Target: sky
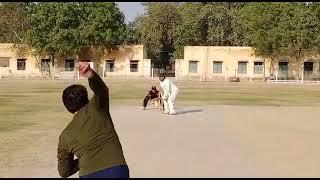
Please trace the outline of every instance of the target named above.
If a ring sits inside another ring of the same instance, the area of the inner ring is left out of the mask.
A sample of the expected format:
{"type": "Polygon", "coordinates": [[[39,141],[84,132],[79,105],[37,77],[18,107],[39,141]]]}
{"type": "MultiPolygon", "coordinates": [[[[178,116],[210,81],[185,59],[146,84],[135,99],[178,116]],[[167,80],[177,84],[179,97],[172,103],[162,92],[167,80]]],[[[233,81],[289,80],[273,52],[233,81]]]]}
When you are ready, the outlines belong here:
{"type": "Polygon", "coordinates": [[[123,13],[125,16],[125,22],[127,23],[133,21],[135,18],[144,13],[144,8],[142,4],[141,3],[143,2],[117,2],[119,8],[123,13]]]}

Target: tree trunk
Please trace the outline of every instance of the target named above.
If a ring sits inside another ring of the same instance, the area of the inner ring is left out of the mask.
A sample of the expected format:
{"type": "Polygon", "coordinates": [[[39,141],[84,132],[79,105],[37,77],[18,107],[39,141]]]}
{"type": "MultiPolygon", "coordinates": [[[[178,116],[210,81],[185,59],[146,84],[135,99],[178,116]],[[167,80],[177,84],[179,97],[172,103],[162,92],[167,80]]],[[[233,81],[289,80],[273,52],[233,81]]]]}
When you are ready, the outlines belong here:
{"type": "Polygon", "coordinates": [[[49,67],[49,75],[51,79],[54,79],[54,75],[55,69],[54,65],[55,61],[55,53],[51,53],[50,55],[51,63],[49,67]]]}
{"type": "Polygon", "coordinates": [[[274,71],[274,58],[272,57],[271,56],[270,61],[269,73],[270,75],[273,74],[273,76],[275,72],[274,71]]]}
{"type": "Polygon", "coordinates": [[[297,68],[298,74],[297,72],[298,76],[298,79],[301,79],[302,78],[301,65],[301,58],[297,57],[296,60],[297,64],[297,68]]]}
{"type": "Polygon", "coordinates": [[[302,75],[301,70],[301,54],[302,50],[300,48],[296,56],[295,55],[295,60],[297,63],[297,67],[298,65],[297,70],[298,68],[298,74],[297,72],[298,76],[298,79],[301,79],[302,75]]]}

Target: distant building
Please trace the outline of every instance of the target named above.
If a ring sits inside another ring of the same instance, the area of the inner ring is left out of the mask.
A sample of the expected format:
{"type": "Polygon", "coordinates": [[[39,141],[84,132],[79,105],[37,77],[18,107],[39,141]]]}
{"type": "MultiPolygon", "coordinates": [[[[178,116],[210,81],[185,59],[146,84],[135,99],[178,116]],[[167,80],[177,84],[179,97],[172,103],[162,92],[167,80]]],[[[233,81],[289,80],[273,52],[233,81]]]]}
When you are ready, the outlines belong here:
{"type": "Polygon", "coordinates": [[[271,63],[270,59],[262,58],[254,55],[254,50],[250,47],[240,47],[232,46],[228,47],[218,46],[184,46],[184,59],[177,59],[175,62],[175,75],[177,80],[190,80],[194,79],[198,80],[229,81],[229,78],[236,76],[243,80],[250,80],[267,78],[277,73],[279,79],[299,79],[303,69],[304,79],[318,79],[320,76],[320,70],[319,65],[320,61],[320,57],[310,57],[301,62],[300,67],[300,71],[298,71],[298,64],[291,57],[281,57],[273,63],[271,63]]]}
{"type": "MultiPolygon", "coordinates": [[[[94,69],[102,76],[107,77],[124,77],[131,78],[129,77],[141,78],[150,77],[151,60],[146,58],[146,48],[142,45],[127,46],[123,45],[112,51],[105,54],[102,59],[88,59],[89,62],[94,69]]],[[[18,55],[14,44],[0,44],[0,73],[2,77],[43,77],[48,76],[51,64],[52,64],[50,58],[46,57],[41,58],[32,56],[31,54],[23,53],[26,55],[18,55]]],[[[77,77],[76,65],[78,62],[75,57],[65,57],[67,58],[55,57],[54,72],[52,72],[56,78],[73,78],[77,77]]]]}
{"type": "MultiPolygon", "coordinates": [[[[273,62],[269,59],[255,56],[252,47],[220,46],[184,46],[184,59],[175,59],[175,65],[174,72],[176,80],[196,80],[229,81],[229,77],[238,77],[242,80],[261,80],[277,74],[278,79],[301,79],[303,74],[303,78],[307,80],[320,80],[320,57],[312,57],[304,59],[299,65],[295,60],[289,57],[281,57],[273,62]]],[[[1,77],[49,77],[49,71],[56,78],[77,78],[78,74],[76,67],[78,62],[76,57],[56,57],[55,60],[54,68],[50,68],[52,63],[49,57],[35,57],[27,53],[19,53],[13,44],[0,44],[0,73],[1,77]]],[[[101,59],[86,59],[91,65],[102,77],[109,78],[139,78],[148,79],[153,75],[152,71],[151,60],[147,58],[146,47],[143,45],[121,45],[117,48],[105,53],[101,59]]]]}

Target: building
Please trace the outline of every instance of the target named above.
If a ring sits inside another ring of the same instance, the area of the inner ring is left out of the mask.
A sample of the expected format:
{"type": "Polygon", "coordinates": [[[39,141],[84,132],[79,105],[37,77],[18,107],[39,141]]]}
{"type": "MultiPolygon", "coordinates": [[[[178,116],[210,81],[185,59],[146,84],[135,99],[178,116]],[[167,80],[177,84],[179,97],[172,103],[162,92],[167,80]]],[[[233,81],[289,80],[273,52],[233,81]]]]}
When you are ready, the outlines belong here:
{"type": "Polygon", "coordinates": [[[0,44],[0,73],[2,77],[14,75],[16,77],[20,76],[24,77],[28,75],[29,74],[35,73],[36,66],[36,62],[32,56],[30,55],[21,56],[15,51],[14,46],[13,44],[0,44]],[[26,60],[29,59],[29,61],[26,60]]]}
{"type": "Polygon", "coordinates": [[[119,46],[119,49],[117,50],[112,51],[106,55],[102,66],[104,74],[104,77],[128,77],[147,78],[151,77],[151,60],[147,58],[147,52],[145,46],[141,45],[135,45],[133,46],[119,46]]]}
{"type": "Polygon", "coordinates": [[[191,80],[193,79],[198,80],[229,81],[229,77],[238,77],[243,80],[255,80],[268,78],[273,75],[280,79],[301,79],[302,77],[305,79],[320,79],[320,67],[319,69],[320,58],[314,57],[308,58],[302,61],[299,68],[298,64],[291,57],[281,57],[273,62],[269,59],[255,56],[252,47],[238,47],[232,46],[228,47],[218,46],[185,46],[184,51],[184,59],[177,59],[175,63],[175,74],[177,80],[191,80]]]}
{"type": "MultiPolygon", "coordinates": [[[[52,68],[52,63],[49,57],[37,57],[28,52],[20,53],[17,51],[17,47],[13,44],[0,44],[0,73],[2,77],[48,77],[49,73],[53,73],[55,78],[73,78],[77,77],[76,65],[78,61],[76,57],[56,57],[53,68],[52,68]]],[[[107,49],[101,59],[87,59],[95,71],[104,77],[121,77],[132,78],[130,77],[141,78],[150,77],[151,60],[146,58],[146,48],[142,45],[136,45],[132,46],[122,45],[108,52],[107,49]]]]}
{"type": "MultiPolygon", "coordinates": [[[[242,80],[263,80],[272,76],[276,76],[278,80],[285,79],[295,79],[316,80],[320,79],[320,57],[312,57],[304,59],[300,64],[290,57],[281,57],[271,63],[270,59],[255,56],[252,47],[220,46],[184,46],[184,59],[175,59],[175,76],[177,80],[197,80],[228,81],[232,77],[238,77],[242,80]]],[[[0,78],[11,77],[21,77],[25,78],[44,77],[67,78],[77,78],[78,74],[76,67],[78,62],[76,57],[55,57],[54,68],[52,68],[52,63],[49,57],[37,57],[32,55],[27,51],[23,51],[23,46],[17,47],[13,44],[0,44],[0,78]]],[[[104,54],[98,59],[88,57],[87,59],[95,71],[105,78],[151,78],[152,75],[151,60],[147,58],[147,53],[144,45],[136,45],[130,46],[126,45],[122,45],[112,50],[105,50],[104,54]]]]}

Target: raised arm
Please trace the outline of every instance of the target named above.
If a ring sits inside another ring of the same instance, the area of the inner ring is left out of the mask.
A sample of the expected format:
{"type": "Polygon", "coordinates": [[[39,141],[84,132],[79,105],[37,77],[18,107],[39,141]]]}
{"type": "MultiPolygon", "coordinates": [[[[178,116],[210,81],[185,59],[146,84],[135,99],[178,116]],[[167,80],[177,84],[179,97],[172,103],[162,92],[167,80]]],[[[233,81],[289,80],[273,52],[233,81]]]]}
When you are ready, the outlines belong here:
{"type": "Polygon", "coordinates": [[[98,74],[93,71],[93,75],[92,77],[88,79],[90,88],[91,88],[95,95],[95,97],[99,107],[105,109],[109,110],[109,92],[108,88],[104,82],[103,81],[98,74]]]}
{"type": "Polygon", "coordinates": [[[109,93],[108,88],[99,75],[90,68],[90,64],[86,62],[80,62],[79,65],[79,71],[80,75],[86,78],[88,78],[90,88],[91,88],[95,95],[94,96],[95,99],[97,103],[98,107],[107,110],[109,110],[109,93]]]}

